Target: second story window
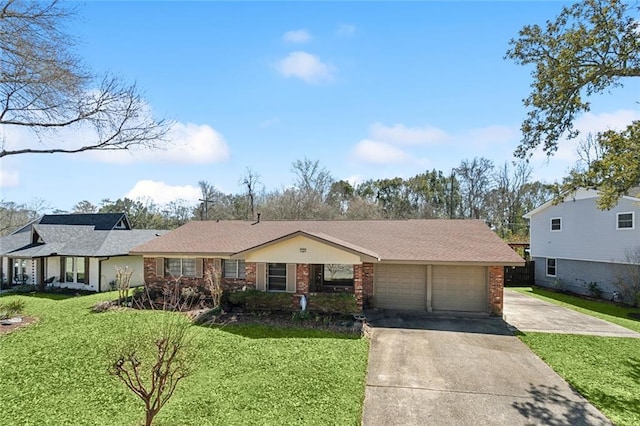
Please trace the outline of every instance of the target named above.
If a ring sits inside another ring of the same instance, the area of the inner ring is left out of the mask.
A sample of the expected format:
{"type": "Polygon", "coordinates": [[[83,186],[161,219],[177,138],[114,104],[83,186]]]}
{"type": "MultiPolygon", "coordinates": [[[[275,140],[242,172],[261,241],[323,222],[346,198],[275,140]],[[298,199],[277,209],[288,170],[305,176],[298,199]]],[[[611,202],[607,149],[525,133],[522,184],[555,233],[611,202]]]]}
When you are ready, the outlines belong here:
{"type": "Polygon", "coordinates": [[[617,216],[617,229],[634,229],[634,213],[632,212],[626,212],[624,213],[618,213],[617,216]]]}
{"type": "Polygon", "coordinates": [[[562,227],[562,222],[561,218],[551,218],[551,228],[550,226],[551,231],[561,231],[562,227]]]}

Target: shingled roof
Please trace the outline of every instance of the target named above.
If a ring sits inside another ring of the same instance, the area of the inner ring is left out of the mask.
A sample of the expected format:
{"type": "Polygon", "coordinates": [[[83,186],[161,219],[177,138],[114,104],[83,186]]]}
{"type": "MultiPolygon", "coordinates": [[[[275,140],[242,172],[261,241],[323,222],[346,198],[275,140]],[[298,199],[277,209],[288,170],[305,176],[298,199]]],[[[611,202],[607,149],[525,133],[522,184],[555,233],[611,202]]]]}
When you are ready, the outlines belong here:
{"type": "Polygon", "coordinates": [[[511,265],[520,265],[524,261],[483,222],[478,220],[459,220],[428,219],[424,220],[374,220],[352,221],[262,221],[258,223],[245,221],[197,221],[188,223],[160,237],[154,239],[133,249],[130,253],[161,256],[178,255],[213,256],[228,256],[273,242],[295,233],[308,234],[336,245],[341,245],[352,251],[356,248],[369,254],[374,253],[380,261],[397,261],[443,263],[485,263],[511,265]]]}

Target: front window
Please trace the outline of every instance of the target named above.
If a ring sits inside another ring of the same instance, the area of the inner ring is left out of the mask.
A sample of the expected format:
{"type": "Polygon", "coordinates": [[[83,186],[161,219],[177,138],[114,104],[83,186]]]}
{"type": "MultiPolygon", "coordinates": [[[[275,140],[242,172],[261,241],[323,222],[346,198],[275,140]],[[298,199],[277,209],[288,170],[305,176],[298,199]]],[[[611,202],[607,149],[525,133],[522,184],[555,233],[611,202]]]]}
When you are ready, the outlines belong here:
{"type": "Polygon", "coordinates": [[[634,229],[634,213],[632,212],[627,212],[625,213],[618,213],[617,216],[617,229],[634,229]]]}
{"type": "Polygon", "coordinates": [[[196,262],[195,258],[166,258],[166,269],[171,276],[178,277],[195,277],[196,273],[196,262]]]}
{"type": "Polygon", "coordinates": [[[83,257],[61,257],[61,282],[72,283],[79,283],[88,284],[87,267],[88,259],[83,257]]]}
{"type": "Polygon", "coordinates": [[[311,266],[310,289],[313,292],[351,292],[354,285],[354,268],[352,264],[315,264],[311,266]]]}
{"type": "Polygon", "coordinates": [[[267,271],[267,290],[272,291],[286,291],[286,263],[269,263],[267,271]]]}
{"type": "Polygon", "coordinates": [[[241,279],[246,278],[245,261],[243,260],[239,260],[225,259],[223,267],[223,274],[224,278],[241,279]]]}
{"type": "Polygon", "coordinates": [[[546,275],[549,276],[555,277],[556,275],[556,259],[554,258],[547,258],[546,269],[546,275]]]}
{"type": "Polygon", "coordinates": [[[562,218],[552,218],[551,221],[551,231],[561,231],[562,226],[561,219],[562,218]]]}

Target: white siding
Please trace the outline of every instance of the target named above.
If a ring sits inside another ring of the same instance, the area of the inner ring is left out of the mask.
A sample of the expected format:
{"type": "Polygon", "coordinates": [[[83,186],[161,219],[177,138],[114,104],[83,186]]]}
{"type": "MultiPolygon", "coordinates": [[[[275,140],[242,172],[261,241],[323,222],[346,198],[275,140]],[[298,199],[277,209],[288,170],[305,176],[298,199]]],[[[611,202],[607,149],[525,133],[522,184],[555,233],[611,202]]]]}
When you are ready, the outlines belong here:
{"type": "Polygon", "coordinates": [[[127,267],[133,271],[131,282],[132,287],[142,286],[144,282],[143,256],[120,256],[110,258],[102,262],[101,279],[100,278],[101,286],[101,291],[109,291],[110,289],[108,283],[113,280],[115,280],[116,272],[116,267],[127,267]]]}
{"type": "Polygon", "coordinates": [[[621,199],[617,206],[608,211],[598,210],[595,198],[566,201],[557,205],[548,207],[533,215],[530,220],[531,230],[531,255],[535,257],[544,257],[605,262],[626,263],[625,250],[632,249],[640,245],[640,205],[629,199],[621,199]],[[635,229],[617,230],[617,214],[621,212],[635,212],[635,229]],[[562,230],[558,232],[551,232],[550,227],[550,219],[562,217],[562,230]]]}

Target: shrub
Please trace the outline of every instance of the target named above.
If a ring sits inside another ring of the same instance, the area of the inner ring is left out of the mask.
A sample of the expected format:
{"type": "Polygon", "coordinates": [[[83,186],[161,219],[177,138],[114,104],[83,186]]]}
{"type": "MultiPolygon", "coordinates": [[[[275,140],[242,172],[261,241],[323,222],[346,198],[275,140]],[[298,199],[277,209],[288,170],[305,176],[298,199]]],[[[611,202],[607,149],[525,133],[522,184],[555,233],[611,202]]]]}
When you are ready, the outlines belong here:
{"type": "Polygon", "coordinates": [[[602,296],[602,290],[598,284],[597,282],[592,281],[587,284],[588,289],[590,296],[597,298],[601,298],[602,296]]]}
{"type": "Polygon", "coordinates": [[[14,317],[21,314],[24,310],[25,306],[25,301],[18,299],[5,304],[0,304],[0,318],[4,319],[14,317]]]}
{"type": "Polygon", "coordinates": [[[308,297],[309,303],[308,311],[330,314],[351,314],[359,312],[360,308],[358,307],[355,295],[344,293],[316,293],[308,297]]]}
{"type": "Polygon", "coordinates": [[[293,310],[292,299],[292,295],[289,293],[273,293],[265,292],[253,289],[248,289],[250,290],[229,293],[228,300],[231,305],[239,306],[249,311],[265,311],[290,312],[293,310]]]}

